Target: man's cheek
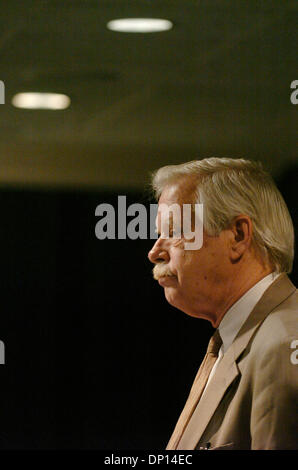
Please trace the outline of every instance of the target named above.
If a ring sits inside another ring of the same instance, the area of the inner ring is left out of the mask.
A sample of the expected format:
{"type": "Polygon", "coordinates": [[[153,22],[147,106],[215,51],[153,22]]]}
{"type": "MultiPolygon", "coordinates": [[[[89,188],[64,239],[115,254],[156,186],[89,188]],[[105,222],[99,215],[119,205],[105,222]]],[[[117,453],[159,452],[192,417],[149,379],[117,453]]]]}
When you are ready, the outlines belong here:
{"type": "Polygon", "coordinates": [[[173,239],[173,247],[177,248],[184,249],[184,240],[181,238],[176,238],[178,239],[173,239]]]}

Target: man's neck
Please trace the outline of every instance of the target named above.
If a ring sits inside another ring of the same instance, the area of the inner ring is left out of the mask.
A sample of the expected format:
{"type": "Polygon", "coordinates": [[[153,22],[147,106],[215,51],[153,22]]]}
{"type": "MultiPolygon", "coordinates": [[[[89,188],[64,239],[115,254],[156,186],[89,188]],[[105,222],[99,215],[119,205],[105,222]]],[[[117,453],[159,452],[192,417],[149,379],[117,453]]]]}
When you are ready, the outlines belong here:
{"type": "Polygon", "coordinates": [[[221,321],[224,316],[231,307],[247,292],[256,284],[265,277],[269,274],[273,272],[273,268],[267,268],[267,269],[247,270],[244,275],[240,276],[239,273],[236,273],[235,277],[229,281],[227,287],[226,292],[225,299],[216,317],[216,321],[212,322],[213,327],[217,328],[221,321]]]}

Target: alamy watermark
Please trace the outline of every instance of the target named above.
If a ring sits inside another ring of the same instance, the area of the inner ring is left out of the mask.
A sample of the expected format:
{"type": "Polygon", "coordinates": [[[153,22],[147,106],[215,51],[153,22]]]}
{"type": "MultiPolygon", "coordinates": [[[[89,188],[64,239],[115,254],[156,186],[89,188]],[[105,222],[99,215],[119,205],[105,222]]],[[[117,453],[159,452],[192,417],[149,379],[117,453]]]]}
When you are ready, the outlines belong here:
{"type": "Polygon", "coordinates": [[[0,340],[0,365],[6,364],[5,363],[5,346],[4,342],[0,340]]]}
{"type": "Polygon", "coordinates": [[[5,104],[5,86],[3,81],[1,79],[0,81],[0,104],[5,104]]]}
{"type": "Polygon", "coordinates": [[[291,93],[290,98],[291,103],[294,105],[298,104],[298,80],[293,80],[290,85],[291,89],[293,89],[295,90],[291,93]]]}
{"type": "Polygon", "coordinates": [[[293,365],[297,365],[298,363],[298,340],[293,340],[290,345],[291,349],[293,349],[295,350],[291,353],[290,360],[293,365]]]}
{"type": "Polygon", "coordinates": [[[106,203],[99,204],[95,210],[95,215],[102,218],[96,223],[95,232],[96,237],[101,240],[108,239],[124,239],[128,238],[133,240],[140,239],[157,239],[159,236],[166,239],[171,238],[184,239],[184,250],[197,250],[201,248],[203,244],[203,204],[174,204],[170,205],[164,204],[150,204],[149,213],[146,206],[140,203],[136,203],[132,204],[127,207],[126,200],[126,196],[118,196],[117,215],[114,207],[110,204],[106,203]],[[116,235],[116,218],[118,231],[116,235]],[[130,221],[127,217],[133,217],[130,221]]]}

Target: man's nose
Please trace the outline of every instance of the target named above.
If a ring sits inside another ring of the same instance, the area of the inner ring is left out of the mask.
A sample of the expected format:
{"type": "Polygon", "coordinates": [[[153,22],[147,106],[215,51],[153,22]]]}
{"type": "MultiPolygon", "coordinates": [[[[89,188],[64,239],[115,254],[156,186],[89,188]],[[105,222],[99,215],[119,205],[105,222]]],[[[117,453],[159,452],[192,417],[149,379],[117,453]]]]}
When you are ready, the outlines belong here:
{"type": "Polygon", "coordinates": [[[161,245],[161,239],[158,239],[148,254],[148,257],[151,262],[155,264],[163,262],[168,262],[170,258],[168,252],[161,245]]]}

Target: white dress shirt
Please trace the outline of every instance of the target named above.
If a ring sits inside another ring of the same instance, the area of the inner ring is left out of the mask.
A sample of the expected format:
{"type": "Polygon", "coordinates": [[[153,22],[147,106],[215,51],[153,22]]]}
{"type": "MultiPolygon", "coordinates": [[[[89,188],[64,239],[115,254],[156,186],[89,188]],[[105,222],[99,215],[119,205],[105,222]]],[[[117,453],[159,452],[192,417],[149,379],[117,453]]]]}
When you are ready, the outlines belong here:
{"type": "Polygon", "coordinates": [[[226,313],[218,327],[219,332],[223,343],[219,351],[218,357],[211,371],[205,388],[203,394],[204,394],[210,381],[214,374],[220,360],[233,342],[244,323],[257,303],[273,281],[281,274],[274,272],[266,276],[245,293],[241,298],[236,301],[226,313]]]}

